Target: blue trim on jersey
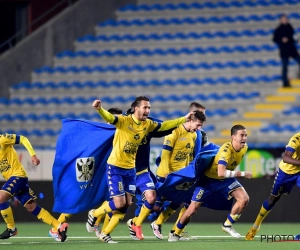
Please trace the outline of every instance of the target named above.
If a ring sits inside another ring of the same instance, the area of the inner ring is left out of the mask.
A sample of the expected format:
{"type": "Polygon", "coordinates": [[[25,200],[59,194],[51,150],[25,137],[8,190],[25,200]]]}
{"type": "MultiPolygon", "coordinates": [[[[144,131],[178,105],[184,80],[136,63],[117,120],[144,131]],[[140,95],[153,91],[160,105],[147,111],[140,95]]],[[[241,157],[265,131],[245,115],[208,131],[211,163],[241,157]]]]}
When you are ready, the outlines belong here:
{"type": "Polygon", "coordinates": [[[16,139],[15,144],[19,144],[20,142],[20,135],[16,135],[16,139]]]}
{"type": "Polygon", "coordinates": [[[115,115],[115,119],[112,124],[113,125],[115,125],[118,121],[118,117],[116,116],[115,115]]]}
{"type": "Polygon", "coordinates": [[[173,149],[173,147],[167,145],[163,145],[163,149],[170,151],[174,150],[173,149]]]}
{"type": "Polygon", "coordinates": [[[294,154],[295,150],[295,149],[290,147],[286,147],[286,151],[293,152],[294,154]]]}
{"type": "Polygon", "coordinates": [[[220,160],[219,159],[218,164],[221,164],[227,166],[228,164],[226,161],[220,160]]]}
{"type": "Polygon", "coordinates": [[[161,127],[161,123],[157,123],[157,127],[151,132],[158,132],[159,128],[161,127]]]}

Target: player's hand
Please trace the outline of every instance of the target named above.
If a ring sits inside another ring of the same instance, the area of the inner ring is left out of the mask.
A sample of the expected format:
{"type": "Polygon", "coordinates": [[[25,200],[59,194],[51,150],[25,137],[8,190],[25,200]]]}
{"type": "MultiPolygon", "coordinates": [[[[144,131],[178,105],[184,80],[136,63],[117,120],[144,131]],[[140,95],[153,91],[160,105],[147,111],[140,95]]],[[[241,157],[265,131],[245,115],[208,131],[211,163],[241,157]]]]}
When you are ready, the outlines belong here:
{"type": "Polygon", "coordinates": [[[191,120],[193,115],[194,115],[195,111],[193,111],[189,113],[185,116],[185,118],[187,122],[191,120]]]}
{"type": "Polygon", "coordinates": [[[288,38],[287,37],[283,37],[282,40],[283,43],[287,43],[288,42],[288,38]]]}
{"type": "Polygon", "coordinates": [[[31,161],[34,166],[38,166],[40,164],[40,160],[38,159],[36,155],[35,155],[31,157],[31,161]]]}
{"type": "Polygon", "coordinates": [[[245,174],[245,178],[250,179],[252,178],[252,173],[251,172],[247,172],[246,170],[245,174]]]}
{"type": "Polygon", "coordinates": [[[100,110],[101,108],[101,100],[94,100],[94,101],[92,105],[96,110],[100,110]]]}

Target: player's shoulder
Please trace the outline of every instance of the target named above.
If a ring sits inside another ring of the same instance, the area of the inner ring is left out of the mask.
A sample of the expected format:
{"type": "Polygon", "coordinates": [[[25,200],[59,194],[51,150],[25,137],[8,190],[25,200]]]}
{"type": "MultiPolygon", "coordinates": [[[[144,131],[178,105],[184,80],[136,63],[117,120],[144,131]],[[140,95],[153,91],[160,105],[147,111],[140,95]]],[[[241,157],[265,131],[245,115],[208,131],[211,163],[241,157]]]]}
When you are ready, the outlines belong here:
{"type": "Polygon", "coordinates": [[[291,141],[293,139],[299,141],[300,141],[300,133],[298,133],[294,134],[291,138],[291,141]]]}
{"type": "Polygon", "coordinates": [[[225,142],[220,148],[219,150],[227,149],[231,149],[232,148],[231,144],[232,146],[231,142],[225,142]]]}

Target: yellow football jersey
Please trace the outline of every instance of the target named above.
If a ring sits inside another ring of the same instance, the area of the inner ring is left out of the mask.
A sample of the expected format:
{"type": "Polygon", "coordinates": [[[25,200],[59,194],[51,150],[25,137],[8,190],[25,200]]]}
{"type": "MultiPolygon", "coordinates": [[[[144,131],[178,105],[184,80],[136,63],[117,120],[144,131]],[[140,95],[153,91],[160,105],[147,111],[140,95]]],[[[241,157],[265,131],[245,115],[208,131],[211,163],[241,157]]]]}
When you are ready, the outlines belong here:
{"type": "Polygon", "coordinates": [[[171,134],[165,137],[164,142],[161,159],[161,162],[157,170],[157,176],[163,177],[167,174],[177,171],[185,167],[193,160],[193,156],[194,152],[195,142],[197,135],[195,132],[188,132],[182,124],[179,127],[173,130],[171,134]]]}
{"type": "Polygon", "coordinates": [[[231,170],[231,171],[235,170],[238,165],[242,162],[243,158],[247,151],[248,147],[247,143],[244,148],[243,148],[238,152],[234,149],[231,142],[226,142],[228,143],[224,143],[218,151],[217,155],[216,155],[212,164],[205,172],[205,175],[210,178],[217,179],[226,179],[223,177],[219,177],[218,174],[218,164],[220,164],[225,165],[227,170],[231,170]]]}
{"type": "Polygon", "coordinates": [[[20,136],[18,136],[14,134],[1,134],[0,137],[0,171],[4,179],[7,180],[12,176],[27,177],[27,174],[24,168],[18,158],[18,156],[13,146],[14,144],[18,144],[20,141],[20,136]]]}
{"type": "Polygon", "coordinates": [[[119,167],[128,169],[135,168],[135,158],[138,148],[142,141],[145,136],[150,132],[156,129],[158,125],[158,123],[148,119],[137,124],[134,120],[131,115],[129,116],[118,116],[115,125],[117,129],[114,136],[113,144],[113,148],[111,153],[108,159],[108,164],[114,165],[119,167]]]}
{"type": "MultiPolygon", "coordinates": [[[[293,152],[292,158],[299,160],[300,160],[300,133],[296,133],[298,134],[293,135],[289,141],[288,145],[286,146],[286,150],[292,152],[293,152]]],[[[288,174],[295,174],[300,172],[300,167],[291,164],[285,163],[284,163],[282,159],[279,164],[279,168],[284,172],[288,174]]]]}

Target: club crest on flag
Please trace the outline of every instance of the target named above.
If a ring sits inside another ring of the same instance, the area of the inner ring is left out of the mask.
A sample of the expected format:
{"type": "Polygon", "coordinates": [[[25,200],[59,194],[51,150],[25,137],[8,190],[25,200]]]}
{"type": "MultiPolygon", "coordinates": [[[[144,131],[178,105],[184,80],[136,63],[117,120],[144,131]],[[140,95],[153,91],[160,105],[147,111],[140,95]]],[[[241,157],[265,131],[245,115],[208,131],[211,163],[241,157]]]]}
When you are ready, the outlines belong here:
{"type": "Polygon", "coordinates": [[[90,181],[93,177],[94,173],[94,169],[95,161],[94,157],[88,157],[84,158],[77,158],[76,161],[76,177],[78,182],[86,182],[90,181]]]}

